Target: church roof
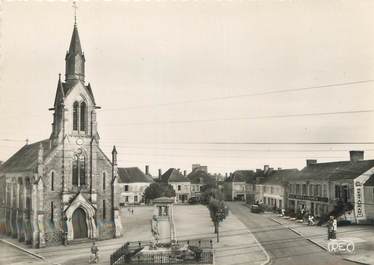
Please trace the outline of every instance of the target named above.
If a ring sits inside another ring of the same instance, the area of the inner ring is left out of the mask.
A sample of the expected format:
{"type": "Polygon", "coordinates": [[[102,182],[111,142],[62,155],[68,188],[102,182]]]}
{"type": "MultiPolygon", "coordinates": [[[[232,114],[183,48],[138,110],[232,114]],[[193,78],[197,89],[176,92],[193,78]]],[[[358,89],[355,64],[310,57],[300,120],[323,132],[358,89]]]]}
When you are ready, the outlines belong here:
{"type": "Polygon", "coordinates": [[[74,27],[70,44],[69,50],[69,54],[82,54],[82,50],[80,40],[78,31],[77,26],[75,23],[74,27]]]}
{"type": "MultiPolygon", "coordinates": [[[[78,80],[71,80],[68,82],[61,82],[61,80],[59,79],[57,87],[54,105],[55,107],[58,103],[63,102],[63,98],[69,94],[72,90],[72,89],[78,82],[82,82],[78,80]]],[[[95,101],[95,100],[90,83],[87,84],[89,85],[84,85],[85,89],[86,87],[87,92],[91,99],[94,105],[96,104],[95,101]]]]}
{"type": "Polygon", "coordinates": [[[24,146],[0,166],[0,172],[19,172],[30,171],[34,169],[37,164],[38,158],[38,154],[41,143],[43,147],[43,159],[47,157],[53,149],[50,145],[50,140],[46,139],[32,144],[28,144],[24,146]]]}
{"type": "Polygon", "coordinates": [[[118,183],[152,183],[153,181],[152,177],[150,176],[145,175],[138,167],[131,167],[129,168],[118,168],[118,183]]]}

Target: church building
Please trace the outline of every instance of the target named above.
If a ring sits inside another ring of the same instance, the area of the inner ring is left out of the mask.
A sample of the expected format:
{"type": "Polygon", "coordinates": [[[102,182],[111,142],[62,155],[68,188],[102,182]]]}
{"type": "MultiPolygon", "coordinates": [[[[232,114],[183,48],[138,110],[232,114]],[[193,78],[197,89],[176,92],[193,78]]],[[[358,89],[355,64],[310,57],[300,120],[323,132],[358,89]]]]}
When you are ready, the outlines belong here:
{"type": "Polygon", "coordinates": [[[57,88],[53,107],[49,110],[53,112],[52,132],[49,138],[35,143],[25,145],[17,152],[0,166],[0,183],[4,183],[5,189],[0,196],[0,213],[3,217],[0,221],[0,231],[36,248],[72,242],[77,242],[96,239],[107,239],[121,236],[121,222],[117,205],[118,199],[114,187],[117,182],[117,153],[114,146],[111,157],[106,156],[99,146],[100,139],[97,129],[96,112],[99,108],[96,103],[91,85],[85,81],[85,56],[82,50],[77,26],[75,22],[69,49],[65,57],[65,80],[58,79],[57,88]]]}

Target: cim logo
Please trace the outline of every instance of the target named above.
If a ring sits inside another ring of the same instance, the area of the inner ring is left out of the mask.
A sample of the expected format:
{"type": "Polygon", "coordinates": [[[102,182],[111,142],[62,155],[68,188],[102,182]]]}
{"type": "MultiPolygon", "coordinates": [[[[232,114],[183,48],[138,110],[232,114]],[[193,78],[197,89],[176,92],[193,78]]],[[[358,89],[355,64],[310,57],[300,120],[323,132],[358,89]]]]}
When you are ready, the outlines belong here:
{"type": "Polygon", "coordinates": [[[355,247],[354,242],[353,242],[349,240],[331,240],[333,241],[329,241],[327,247],[329,252],[332,253],[347,253],[351,254],[354,253],[355,249],[355,247]]]}

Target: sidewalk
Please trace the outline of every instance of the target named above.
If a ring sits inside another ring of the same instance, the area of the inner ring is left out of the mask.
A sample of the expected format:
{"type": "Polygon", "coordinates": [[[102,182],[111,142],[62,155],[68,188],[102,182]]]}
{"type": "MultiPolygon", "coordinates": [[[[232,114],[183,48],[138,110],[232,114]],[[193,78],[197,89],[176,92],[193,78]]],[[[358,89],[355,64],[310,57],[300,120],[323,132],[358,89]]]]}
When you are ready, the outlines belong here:
{"type": "Polygon", "coordinates": [[[229,216],[220,224],[220,242],[215,244],[215,265],[234,265],[240,264],[263,265],[267,264],[270,260],[269,256],[261,245],[253,235],[237,217],[230,212],[229,216]]]}
{"type": "MultiPolygon", "coordinates": [[[[374,226],[364,225],[351,225],[347,226],[338,226],[337,240],[347,240],[354,243],[355,249],[354,253],[351,254],[347,253],[340,253],[334,255],[341,255],[344,259],[364,264],[374,264],[374,226]]],[[[327,228],[326,226],[309,226],[305,223],[302,223],[283,218],[276,215],[272,215],[271,219],[278,223],[287,227],[291,230],[307,239],[311,242],[328,251],[327,228]]]]}

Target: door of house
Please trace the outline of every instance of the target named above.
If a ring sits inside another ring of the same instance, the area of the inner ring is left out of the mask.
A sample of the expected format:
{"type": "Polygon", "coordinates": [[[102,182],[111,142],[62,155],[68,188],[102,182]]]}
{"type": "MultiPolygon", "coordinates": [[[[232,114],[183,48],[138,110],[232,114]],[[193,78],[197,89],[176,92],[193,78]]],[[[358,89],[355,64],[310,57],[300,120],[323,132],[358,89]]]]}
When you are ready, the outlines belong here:
{"type": "Polygon", "coordinates": [[[313,217],[315,213],[314,208],[314,203],[311,203],[311,205],[310,212],[313,217]]]}
{"type": "Polygon", "coordinates": [[[88,230],[86,220],[86,214],[82,208],[77,208],[74,212],[72,218],[73,229],[74,235],[74,239],[85,238],[89,237],[88,236],[88,230]]]}

